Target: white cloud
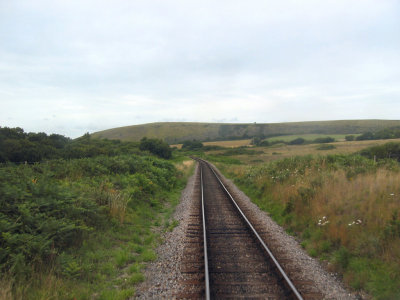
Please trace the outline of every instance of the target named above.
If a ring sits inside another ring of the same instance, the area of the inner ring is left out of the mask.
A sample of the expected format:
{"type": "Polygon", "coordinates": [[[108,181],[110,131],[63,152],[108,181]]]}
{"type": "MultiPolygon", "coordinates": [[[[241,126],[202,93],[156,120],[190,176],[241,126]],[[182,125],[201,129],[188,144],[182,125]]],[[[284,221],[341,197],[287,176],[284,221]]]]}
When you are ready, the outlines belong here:
{"type": "Polygon", "coordinates": [[[400,68],[400,3],[394,0],[372,1],[345,0],[327,1],[308,0],[264,1],[177,1],[130,1],[26,0],[0,1],[0,103],[4,108],[0,113],[0,126],[20,126],[30,131],[55,131],[75,137],[85,132],[138,123],[168,120],[204,121],[233,120],[240,122],[267,122],[355,118],[396,118],[394,106],[398,108],[400,68]]]}

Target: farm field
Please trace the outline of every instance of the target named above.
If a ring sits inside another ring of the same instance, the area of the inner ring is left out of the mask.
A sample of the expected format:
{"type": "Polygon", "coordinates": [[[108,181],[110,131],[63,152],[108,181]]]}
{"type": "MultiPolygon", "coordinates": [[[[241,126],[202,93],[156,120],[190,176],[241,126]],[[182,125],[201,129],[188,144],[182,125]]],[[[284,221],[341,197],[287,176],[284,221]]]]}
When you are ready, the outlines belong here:
{"type": "Polygon", "coordinates": [[[363,295],[367,294],[374,299],[400,299],[400,166],[398,161],[386,158],[388,153],[395,151],[400,152],[400,139],[385,140],[341,142],[328,143],[335,148],[328,150],[317,150],[321,145],[314,144],[304,145],[276,145],[268,147],[256,147],[249,149],[237,148],[237,151],[226,150],[210,151],[205,154],[205,158],[213,162],[226,177],[232,179],[238,187],[248,195],[254,203],[267,212],[282,226],[299,240],[303,248],[312,256],[320,259],[322,263],[329,271],[338,273],[348,287],[363,295]],[[368,148],[369,157],[376,152],[378,158],[376,162],[371,158],[356,154],[368,148]]]}

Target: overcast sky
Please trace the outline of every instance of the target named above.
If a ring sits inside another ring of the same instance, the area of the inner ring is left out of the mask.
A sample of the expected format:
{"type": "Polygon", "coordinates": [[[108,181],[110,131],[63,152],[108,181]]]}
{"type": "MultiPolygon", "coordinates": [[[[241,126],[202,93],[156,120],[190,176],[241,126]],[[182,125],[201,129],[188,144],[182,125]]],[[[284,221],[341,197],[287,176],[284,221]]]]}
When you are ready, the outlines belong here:
{"type": "Polygon", "coordinates": [[[294,0],[198,1],[142,0],[0,0],[0,126],[21,127],[27,131],[57,133],[76,138],[86,133],[122,126],[161,121],[242,122],[274,122],[349,119],[400,119],[400,1],[378,0],[294,0]]]}

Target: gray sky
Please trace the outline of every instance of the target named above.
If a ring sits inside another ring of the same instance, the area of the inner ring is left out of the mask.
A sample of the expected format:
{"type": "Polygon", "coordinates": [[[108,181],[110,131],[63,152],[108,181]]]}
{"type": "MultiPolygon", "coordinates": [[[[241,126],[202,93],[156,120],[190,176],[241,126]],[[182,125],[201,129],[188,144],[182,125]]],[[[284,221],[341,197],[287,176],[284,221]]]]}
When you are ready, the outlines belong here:
{"type": "Polygon", "coordinates": [[[400,119],[400,1],[378,0],[296,0],[248,0],[244,1],[224,0],[203,1],[135,0],[0,0],[0,126],[21,127],[27,131],[57,133],[76,138],[86,133],[121,126],[161,121],[240,122],[275,122],[342,119],[400,119]]]}

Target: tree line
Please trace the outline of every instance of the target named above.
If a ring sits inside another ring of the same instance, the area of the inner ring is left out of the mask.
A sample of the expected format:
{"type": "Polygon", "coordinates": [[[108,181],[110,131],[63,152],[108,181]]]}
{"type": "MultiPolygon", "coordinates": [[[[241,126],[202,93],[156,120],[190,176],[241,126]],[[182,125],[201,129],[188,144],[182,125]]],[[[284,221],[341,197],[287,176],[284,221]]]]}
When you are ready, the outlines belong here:
{"type": "Polygon", "coordinates": [[[345,137],[347,141],[352,141],[356,140],[360,141],[365,140],[372,140],[389,139],[393,139],[400,138],[400,127],[390,127],[392,128],[387,128],[374,132],[369,131],[362,134],[358,136],[350,135],[348,135],[345,137]]]}
{"type": "Polygon", "coordinates": [[[124,154],[137,154],[144,151],[147,151],[162,158],[171,158],[172,154],[172,150],[166,142],[158,139],[150,139],[144,138],[139,142],[123,142],[119,140],[96,139],[91,137],[88,133],[77,139],[72,139],[59,134],[52,134],[48,135],[44,132],[34,133],[30,132],[28,133],[19,127],[14,128],[0,127],[0,163],[12,162],[15,163],[32,163],[50,159],[57,159],[61,158],[66,159],[93,157],[102,155],[113,156],[124,154]]]}

